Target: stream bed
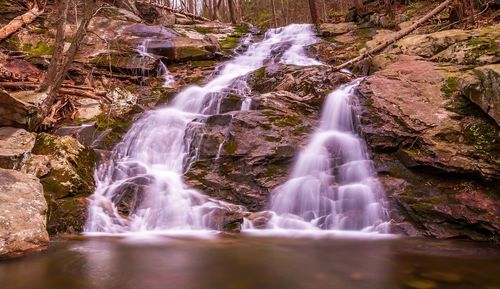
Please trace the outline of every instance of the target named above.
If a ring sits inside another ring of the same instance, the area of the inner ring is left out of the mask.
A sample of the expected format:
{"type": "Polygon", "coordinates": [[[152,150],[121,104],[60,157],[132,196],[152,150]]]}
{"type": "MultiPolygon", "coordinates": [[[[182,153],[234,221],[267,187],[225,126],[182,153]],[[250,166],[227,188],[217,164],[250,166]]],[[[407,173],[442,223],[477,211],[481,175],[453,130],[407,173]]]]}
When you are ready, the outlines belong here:
{"type": "Polygon", "coordinates": [[[76,237],[52,242],[49,251],[14,260],[0,261],[0,289],[85,289],[89,288],[124,289],[192,289],[202,288],[217,289],[262,289],[266,288],[281,289],[305,288],[372,289],[413,288],[493,289],[500,288],[500,249],[489,244],[461,241],[434,241],[419,239],[355,239],[348,237],[294,238],[277,236],[273,237],[205,235],[205,238],[188,236],[182,237],[155,236],[143,237],[76,237]]]}

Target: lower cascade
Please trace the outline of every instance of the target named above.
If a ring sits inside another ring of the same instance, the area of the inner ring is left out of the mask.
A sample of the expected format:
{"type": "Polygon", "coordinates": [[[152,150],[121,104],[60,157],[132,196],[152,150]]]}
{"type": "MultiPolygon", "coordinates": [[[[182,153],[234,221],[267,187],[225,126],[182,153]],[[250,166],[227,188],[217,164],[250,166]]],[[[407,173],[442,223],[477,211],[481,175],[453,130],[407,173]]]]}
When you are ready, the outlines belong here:
{"type": "Polygon", "coordinates": [[[327,96],[322,114],[320,124],[309,143],[300,153],[288,181],[274,190],[271,202],[271,209],[274,213],[269,225],[271,229],[306,229],[374,231],[384,233],[388,230],[383,202],[385,193],[377,179],[364,142],[355,132],[352,105],[352,96],[362,79],[357,79],[351,83],[340,87],[327,96]]]}
{"type": "MultiPolygon", "coordinates": [[[[250,45],[246,52],[241,54],[221,67],[214,79],[202,87],[191,86],[177,95],[170,106],[146,113],[134,125],[115,148],[109,160],[100,165],[95,173],[97,187],[90,199],[89,214],[85,227],[85,232],[123,233],[128,232],[178,230],[197,230],[213,228],[211,215],[217,208],[231,207],[233,211],[239,207],[212,199],[196,190],[188,188],[183,181],[183,174],[189,166],[189,158],[190,134],[186,131],[188,124],[195,122],[203,126],[203,119],[210,115],[218,113],[223,95],[223,90],[231,86],[239,78],[269,63],[277,63],[292,64],[304,66],[322,64],[306,56],[304,47],[312,44],[316,41],[311,25],[292,24],[286,27],[268,31],[261,42],[250,45]],[[122,199],[132,200],[129,207],[119,209],[118,205],[122,199]],[[123,216],[123,211],[127,212],[128,216],[123,216]]],[[[249,99],[241,109],[248,109],[249,99]]]]}

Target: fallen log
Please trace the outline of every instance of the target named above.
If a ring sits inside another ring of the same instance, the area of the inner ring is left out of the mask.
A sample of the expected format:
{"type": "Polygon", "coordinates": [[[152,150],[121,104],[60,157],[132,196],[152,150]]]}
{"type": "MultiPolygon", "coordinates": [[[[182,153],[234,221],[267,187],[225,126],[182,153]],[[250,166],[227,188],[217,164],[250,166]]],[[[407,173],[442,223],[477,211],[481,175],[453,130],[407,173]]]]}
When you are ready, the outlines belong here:
{"type": "MultiPolygon", "coordinates": [[[[106,91],[95,91],[95,89],[88,87],[81,87],[73,85],[64,85],[64,83],[59,91],[60,94],[64,94],[76,96],[80,96],[86,98],[101,100],[103,99],[109,102],[112,102],[107,96],[106,91]]],[[[39,87],[39,83],[33,82],[0,82],[0,87],[6,88],[29,89],[35,89],[39,87]]]]}
{"type": "Polygon", "coordinates": [[[201,16],[195,15],[195,14],[180,10],[171,8],[163,5],[158,4],[153,2],[147,1],[141,0],[143,1],[136,1],[139,3],[150,5],[158,8],[166,10],[173,13],[178,13],[194,19],[207,22],[212,21],[209,19],[201,16]]]}
{"type": "Polygon", "coordinates": [[[44,12],[44,9],[35,4],[33,8],[24,14],[16,17],[12,20],[6,25],[0,29],[0,41],[1,41],[9,37],[20,29],[25,25],[27,25],[31,23],[44,12]]]}
{"type": "MultiPolygon", "coordinates": [[[[40,85],[39,84],[38,82],[0,82],[0,87],[11,88],[34,88],[40,85]]],[[[94,94],[99,95],[104,95],[107,93],[104,91],[96,91],[95,88],[87,86],[81,86],[69,84],[63,84],[61,87],[63,88],[80,90],[85,91],[92,91],[94,94]]]]}
{"type": "Polygon", "coordinates": [[[415,22],[410,26],[395,33],[394,37],[382,43],[371,49],[364,52],[355,58],[341,64],[332,68],[331,70],[336,71],[340,70],[358,62],[372,55],[380,52],[393,43],[408,35],[424,23],[439,13],[452,4],[453,0],[446,0],[439,5],[427,14],[415,22]]]}

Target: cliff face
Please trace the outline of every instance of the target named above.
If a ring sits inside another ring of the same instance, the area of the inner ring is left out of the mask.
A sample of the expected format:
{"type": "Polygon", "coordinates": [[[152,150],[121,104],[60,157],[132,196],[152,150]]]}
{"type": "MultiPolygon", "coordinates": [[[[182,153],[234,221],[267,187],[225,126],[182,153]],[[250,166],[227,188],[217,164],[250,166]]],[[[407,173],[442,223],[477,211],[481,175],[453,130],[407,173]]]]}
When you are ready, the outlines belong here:
{"type": "Polygon", "coordinates": [[[500,152],[499,148],[500,132],[497,115],[499,110],[498,69],[500,37],[498,33],[498,25],[470,31],[454,30],[408,37],[396,43],[374,59],[371,65],[377,71],[365,79],[359,89],[361,130],[374,154],[380,176],[386,187],[391,204],[391,213],[396,229],[410,235],[424,235],[440,238],[463,237],[480,240],[500,240],[500,195],[498,186],[500,179],[500,152]]]}

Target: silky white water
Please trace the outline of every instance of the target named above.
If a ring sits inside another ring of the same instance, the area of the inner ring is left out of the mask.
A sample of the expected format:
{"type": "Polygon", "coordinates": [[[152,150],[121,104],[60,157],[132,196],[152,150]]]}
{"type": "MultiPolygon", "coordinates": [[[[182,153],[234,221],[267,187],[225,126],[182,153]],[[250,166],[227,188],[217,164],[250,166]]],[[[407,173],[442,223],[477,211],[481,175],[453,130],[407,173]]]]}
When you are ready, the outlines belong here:
{"type": "MultiPolygon", "coordinates": [[[[145,113],[132,127],[113,151],[109,159],[101,164],[95,172],[97,189],[89,199],[89,214],[85,228],[86,232],[118,233],[175,230],[195,230],[211,228],[211,215],[215,209],[229,205],[234,210],[235,206],[210,199],[199,191],[187,187],[183,181],[182,175],[188,166],[188,156],[191,135],[185,132],[188,124],[193,125],[198,120],[209,115],[218,113],[221,99],[220,92],[227,88],[238,78],[261,67],[266,63],[273,62],[301,65],[317,65],[319,62],[306,56],[303,46],[312,44],[316,41],[311,25],[293,25],[268,31],[261,42],[250,45],[246,52],[239,55],[220,69],[217,76],[204,86],[192,86],[178,94],[168,107],[145,113]],[[127,200],[127,217],[119,210],[123,200],[127,200]],[[282,55],[275,53],[284,47],[288,47],[282,55]]],[[[147,42],[142,51],[147,58],[147,42]]],[[[196,125],[204,125],[200,122],[196,125]]]]}
{"type": "Polygon", "coordinates": [[[340,87],[328,95],[324,105],[320,124],[307,146],[301,150],[290,177],[288,181],[274,190],[272,194],[271,209],[273,216],[269,223],[269,229],[318,230],[350,230],[387,233],[386,213],[382,205],[384,201],[384,192],[376,177],[372,163],[369,159],[364,141],[356,134],[354,124],[351,100],[355,90],[361,80],[359,79],[351,83],[340,87]]]}

